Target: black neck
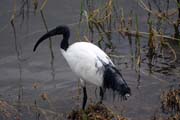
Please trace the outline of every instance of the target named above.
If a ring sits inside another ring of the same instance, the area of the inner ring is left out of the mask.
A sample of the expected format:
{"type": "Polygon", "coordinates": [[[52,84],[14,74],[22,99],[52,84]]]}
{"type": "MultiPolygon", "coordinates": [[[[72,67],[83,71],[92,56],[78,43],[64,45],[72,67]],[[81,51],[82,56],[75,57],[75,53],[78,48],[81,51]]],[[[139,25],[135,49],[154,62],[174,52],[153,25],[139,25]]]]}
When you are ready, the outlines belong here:
{"type": "Polygon", "coordinates": [[[69,40],[68,42],[70,34],[69,29],[67,30],[63,33],[63,39],[60,45],[60,47],[66,51],[68,49],[69,45],[69,40]]]}
{"type": "Polygon", "coordinates": [[[66,51],[68,49],[69,45],[69,40],[68,42],[70,35],[70,31],[68,27],[66,26],[60,26],[56,28],[57,32],[58,32],[63,35],[63,39],[60,45],[60,47],[66,51]]]}

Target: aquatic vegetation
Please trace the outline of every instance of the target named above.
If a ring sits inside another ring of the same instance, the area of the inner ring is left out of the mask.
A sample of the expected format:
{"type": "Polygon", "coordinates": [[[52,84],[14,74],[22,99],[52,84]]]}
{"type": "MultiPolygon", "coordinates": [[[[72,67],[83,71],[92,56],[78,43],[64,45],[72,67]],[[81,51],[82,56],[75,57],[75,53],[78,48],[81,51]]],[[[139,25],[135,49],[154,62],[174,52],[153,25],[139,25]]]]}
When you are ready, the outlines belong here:
{"type": "Polygon", "coordinates": [[[87,108],[85,111],[81,110],[74,110],[70,113],[69,114],[67,117],[68,120],[114,120],[112,119],[117,120],[128,120],[128,119],[116,114],[104,105],[102,104],[93,104],[91,103],[87,108]]]}
{"type": "Polygon", "coordinates": [[[3,101],[0,100],[0,118],[2,118],[4,120],[11,120],[12,118],[16,119],[20,118],[17,116],[19,116],[18,111],[14,108],[15,107],[11,105],[5,101],[1,100],[3,101]]]}
{"type": "Polygon", "coordinates": [[[161,108],[164,113],[166,113],[166,115],[164,115],[158,116],[160,115],[155,116],[152,120],[179,120],[180,118],[180,91],[179,87],[178,89],[173,89],[173,88],[169,90],[162,93],[161,98],[161,108]]]}
{"type": "MultiPolygon", "coordinates": [[[[161,96],[158,94],[161,98],[161,100],[163,113],[159,112],[152,120],[180,120],[180,90],[175,88],[174,85],[179,79],[175,80],[180,76],[179,60],[180,32],[180,0],[138,0],[130,1],[126,6],[122,6],[121,0],[79,0],[79,16],[77,11],[76,20],[71,23],[67,22],[69,27],[76,31],[76,41],[88,41],[96,44],[106,51],[107,54],[112,58],[115,63],[123,68],[123,72],[125,71],[131,72],[124,77],[136,79],[135,83],[131,83],[131,86],[135,86],[140,90],[146,93],[147,90],[144,86],[152,86],[148,89],[152,89],[156,84],[153,80],[161,81],[163,84],[168,80],[166,87],[158,88],[164,91],[161,96]],[[131,4],[136,4],[136,7],[131,8],[131,4]],[[126,47],[123,52],[119,47],[126,47]],[[149,85],[144,83],[148,81],[149,85]],[[173,82],[169,84],[172,80],[173,82]]],[[[8,117],[12,118],[11,113],[6,108],[11,108],[14,113],[19,110],[23,110],[23,107],[27,108],[31,108],[31,112],[36,115],[35,119],[39,120],[41,115],[50,120],[49,114],[58,119],[57,115],[59,115],[59,108],[54,105],[60,102],[50,98],[59,95],[56,90],[55,96],[48,94],[46,90],[53,90],[50,88],[43,84],[44,88],[40,88],[38,84],[34,84],[32,88],[35,95],[32,98],[32,103],[26,103],[27,86],[23,85],[28,81],[25,80],[32,78],[26,74],[29,74],[37,68],[29,68],[27,67],[32,57],[29,59],[24,58],[23,53],[23,49],[24,45],[20,39],[18,28],[26,27],[28,30],[30,25],[35,26],[31,22],[31,16],[41,18],[42,21],[37,24],[42,24],[44,30],[48,32],[49,27],[52,23],[51,21],[47,21],[48,15],[46,11],[53,1],[47,0],[40,1],[36,0],[13,0],[12,3],[13,4],[11,14],[9,20],[11,24],[13,37],[12,41],[14,46],[15,55],[17,62],[18,72],[15,79],[18,79],[18,83],[15,85],[17,88],[17,97],[15,97],[15,105],[10,105],[11,103],[0,101],[0,118],[5,115],[4,119],[8,117]],[[47,109],[44,109],[44,103],[47,109]],[[41,89],[41,92],[37,91],[41,89]]],[[[111,120],[114,116],[118,120],[125,120],[128,118],[119,117],[105,106],[91,104],[85,112],[77,109],[71,112],[71,108],[66,110],[70,111],[69,119],[78,117],[83,120],[88,118],[92,119],[96,118],[100,120],[104,119],[104,116],[111,120]]],[[[55,61],[54,50],[55,50],[50,37],[49,44],[50,58],[49,63],[46,67],[50,67],[51,79],[54,80],[60,77],[55,78],[55,73],[63,72],[59,69],[55,70],[55,61]]],[[[74,97],[79,100],[74,100],[76,104],[80,103],[79,95],[74,94],[73,90],[74,97]]],[[[60,11],[56,12],[58,19],[62,19],[63,13],[61,17],[60,11]]],[[[35,78],[34,82],[40,81],[41,82],[39,78],[35,78]]],[[[38,71],[43,72],[44,68],[39,68],[38,71]]],[[[52,83],[54,84],[58,84],[58,88],[60,83],[52,83]]],[[[53,24],[62,24],[58,22],[53,24]]],[[[40,63],[31,63],[35,65],[40,63]]],[[[53,89],[57,90],[54,86],[53,89]]],[[[60,6],[64,6],[61,3],[60,6]]],[[[145,95],[143,92],[141,95],[145,95]]]]}
{"type": "Polygon", "coordinates": [[[165,112],[171,112],[175,113],[180,112],[180,89],[171,89],[168,91],[164,92],[161,96],[162,110],[165,112]]]}
{"type": "MultiPolygon", "coordinates": [[[[132,37],[135,37],[135,41],[136,51],[134,56],[132,50],[131,51],[132,58],[132,62],[135,62],[135,67],[138,71],[138,67],[142,61],[143,57],[139,56],[143,56],[142,47],[140,40],[144,37],[148,38],[148,52],[146,53],[149,59],[150,70],[151,74],[153,72],[151,68],[154,63],[153,63],[157,58],[157,56],[162,55],[162,58],[166,56],[166,50],[170,51],[172,55],[171,63],[175,62],[177,59],[176,52],[170,43],[170,41],[174,41],[179,42],[180,40],[176,37],[171,37],[164,28],[167,25],[173,29],[172,25],[175,21],[174,18],[179,19],[174,16],[178,13],[176,9],[171,9],[169,4],[169,0],[163,3],[157,0],[145,2],[141,0],[138,0],[137,3],[147,14],[147,21],[148,31],[141,31],[137,24],[139,24],[138,13],[132,12],[134,10],[130,10],[129,16],[125,15],[123,8],[118,8],[119,2],[115,0],[109,0],[106,2],[100,1],[96,1],[91,2],[88,0],[81,0],[81,12],[80,16],[82,18],[83,14],[86,18],[85,22],[87,22],[88,27],[86,28],[89,35],[85,35],[90,42],[98,43],[99,46],[106,50],[112,50],[108,53],[118,55],[113,50],[117,47],[113,43],[112,39],[112,35],[119,33],[123,38],[128,37],[130,46],[132,46],[132,37]],[[93,37],[95,32],[98,32],[98,38],[94,39],[93,37]]],[[[80,20],[81,25],[83,20],[80,20]]]]}

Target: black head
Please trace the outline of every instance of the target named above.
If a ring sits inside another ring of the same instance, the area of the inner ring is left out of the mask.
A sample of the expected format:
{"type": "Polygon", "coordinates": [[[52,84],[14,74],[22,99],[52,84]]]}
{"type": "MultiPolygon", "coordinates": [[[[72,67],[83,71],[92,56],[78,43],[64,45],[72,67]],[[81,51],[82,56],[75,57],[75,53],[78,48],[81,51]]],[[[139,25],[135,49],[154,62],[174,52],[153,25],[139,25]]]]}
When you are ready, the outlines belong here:
{"type": "Polygon", "coordinates": [[[37,51],[36,50],[40,43],[47,39],[48,38],[52,37],[53,36],[59,35],[63,35],[63,39],[61,43],[61,48],[65,50],[67,49],[69,45],[68,42],[68,41],[70,34],[69,28],[66,26],[59,26],[51,30],[42,36],[36,43],[34,47],[33,51],[37,51]]]}

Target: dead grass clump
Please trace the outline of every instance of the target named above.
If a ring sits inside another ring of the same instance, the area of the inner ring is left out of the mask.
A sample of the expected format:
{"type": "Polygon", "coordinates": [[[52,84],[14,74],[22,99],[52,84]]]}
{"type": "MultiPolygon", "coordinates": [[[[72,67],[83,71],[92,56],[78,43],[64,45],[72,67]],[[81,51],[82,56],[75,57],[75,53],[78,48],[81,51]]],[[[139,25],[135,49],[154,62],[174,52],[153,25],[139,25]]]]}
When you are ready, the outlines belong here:
{"type": "Polygon", "coordinates": [[[171,89],[168,91],[163,93],[161,97],[162,107],[163,112],[180,112],[180,89],[171,89]]]}
{"type": "Polygon", "coordinates": [[[87,109],[83,111],[84,110],[79,109],[81,110],[74,110],[68,115],[67,119],[70,120],[127,120],[127,119],[114,113],[104,105],[102,104],[90,104],[87,108],[87,109]]]}
{"type": "Polygon", "coordinates": [[[165,116],[167,117],[159,116],[155,116],[150,120],[180,120],[180,113],[176,113],[176,114],[168,116],[169,117],[165,116]]]}
{"type": "Polygon", "coordinates": [[[5,101],[1,101],[0,99],[0,118],[2,118],[4,120],[8,120],[14,118],[18,119],[17,111],[13,106],[9,104],[5,101]]]}
{"type": "Polygon", "coordinates": [[[176,113],[176,114],[169,117],[168,118],[167,120],[180,120],[180,113],[176,113]]]}
{"type": "Polygon", "coordinates": [[[161,96],[161,105],[162,103],[161,107],[163,112],[167,114],[156,115],[151,119],[154,120],[180,120],[180,88],[177,89],[171,89],[167,91],[163,92],[163,94],[161,96]]]}

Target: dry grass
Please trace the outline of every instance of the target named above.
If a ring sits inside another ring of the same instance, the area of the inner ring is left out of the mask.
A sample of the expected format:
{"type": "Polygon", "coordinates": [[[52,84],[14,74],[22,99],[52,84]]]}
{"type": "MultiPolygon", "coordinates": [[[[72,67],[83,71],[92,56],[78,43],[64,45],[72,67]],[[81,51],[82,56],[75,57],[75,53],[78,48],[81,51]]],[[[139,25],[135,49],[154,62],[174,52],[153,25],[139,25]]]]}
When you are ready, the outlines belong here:
{"type": "Polygon", "coordinates": [[[168,91],[163,93],[161,96],[162,108],[164,112],[180,112],[180,89],[172,89],[168,91]]]}
{"type": "MultiPolygon", "coordinates": [[[[135,45],[137,50],[135,60],[134,60],[138,69],[136,70],[140,76],[141,58],[141,49],[140,38],[144,37],[148,38],[148,44],[149,50],[148,54],[153,57],[154,53],[155,54],[162,48],[168,49],[175,56],[170,62],[175,62],[177,58],[176,55],[176,51],[172,47],[169,41],[175,41],[180,43],[179,35],[180,15],[180,9],[179,7],[171,9],[164,10],[157,10],[151,7],[151,3],[146,3],[142,0],[137,0],[142,8],[142,10],[146,10],[149,15],[147,20],[147,24],[149,28],[149,32],[140,31],[138,27],[138,18],[136,19],[136,23],[132,22],[134,21],[135,14],[131,12],[127,19],[122,9],[120,16],[117,16],[117,18],[120,18],[118,23],[118,20],[114,18],[115,12],[114,4],[116,4],[115,0],[107,0],[102,6],[94,9],[86,9],[83,6],[81,11],[87,12],[86,17],[88,25],[88,31],[93,35],[86,35],[89,36],[84,38],[88,41],[97,42],[101,47],[102,41],[109,49],[113,48],[111,38],[111,33],[118,33],[124,37],[132,38],[130,37],[136,37],[135,45]],[[159,21],[162,23],[166,23],[172,26],[174,30],[173,36],[168,35],[162,30],[163,26],[160,30],[156,30],[155,21],[159,21]],[[97,41],[93,41],[92,37],[95,32],[99,33],[97,41]],[[170,18],[179,15],[175,20],[170,18]],[[135,29],[131,26],[136,26],[136,29],[135,29]]],[[[70,119],[87,120],[85,119],[92,120],[112,120],[113,118],[117,120],[127,120],[127,119],[113,113],[113,112],[103,105],[98,105],[100,104],[95,105],[91,104],[85,111],[80,110],[76,110],[71,112],[68,117],[70,119]]],[[[162,103],[162,108],[164,112],[172,113],[168,118],[158,117],[154,118],[154,120],[180,120],[180,89],[175,90],[171,89],[170,91],[164,92],[161,97],[162,103]]],[[[14,0],[13,9],[12,15],[10,19],[14,34],[14,38],[17,57],[21,61],[21,56],[20,51],[22,50],[17,49],[18,45],[16,35],[16,31],[15,26],[18,15],[24,19],[24,17],[28,17],[29,5],[30,4],[29,0],[22,0],[24,4],[21,5],[20,13],[17,7],[17,0],[14,0]]],[[[44,0],[40,4],[38,0],[33,0],[32,3],[35,12],[40,10],[43,24],[46,30],[48,31],[48,25],[43,12],[48,0],[44,0]]],[[[13,118],[12,113],[16,113],[16,110],[10,105],[6,102],[0,100],[0,113],[5,119],[9,117],[13,118]]],[[[52,79],[54,79],[54,57],[51,40],[50,39],[49,46],[51,53],[51,59],[52,79]]],[[[40,97],[44,100],[49,100],[47,94],[43,93],[40,97]]],[[[39,108],[35,111],[41,112],[45,115],[51,112],[44,112],[45,110],[39,108]]],[[[179,0],[173,0],[178,3],[179,3],[179,0]]],[[[112,56],[121,57],[118,55],[114,55],[112,56]]],[[[21,91],[21,84],[19,89],[21,91]]],[[[85,3],[91,3],[90,1],[85,3]]],[[[34,87],[37,88],[36,84],[34,87]]],[[[21,82],[21,77],[19,81],[21,82]]],[[[83,0],[88,1],[90,0],[83,0]]]]}
{"type": "Polygon", "coordinates": [[[166,116],[156,116],[151,120],[180,120],[180,89],[170,89],[170,90],[165,92],[161,95],[162,111],[166,113],[166,116]]]}
{"type": "Polygon", "coordinates": [[[0,101],[0,118],[2,118],[4,120],[8,120],[14,118],[18,120],[18,113],[16,109],[11,105],[9,104],[5,101],[0,101]]]}
{"type": "Polygon", "coordinates": [[[85,111],[81,110],[82,109],[78,110],[74,110],[69,114],[67,118],[69,119],[67,120],[127,120],[127,118],[125,118],[114,113],[108,108],[105,105],[101,104],[90,104],[85,111]]]}

